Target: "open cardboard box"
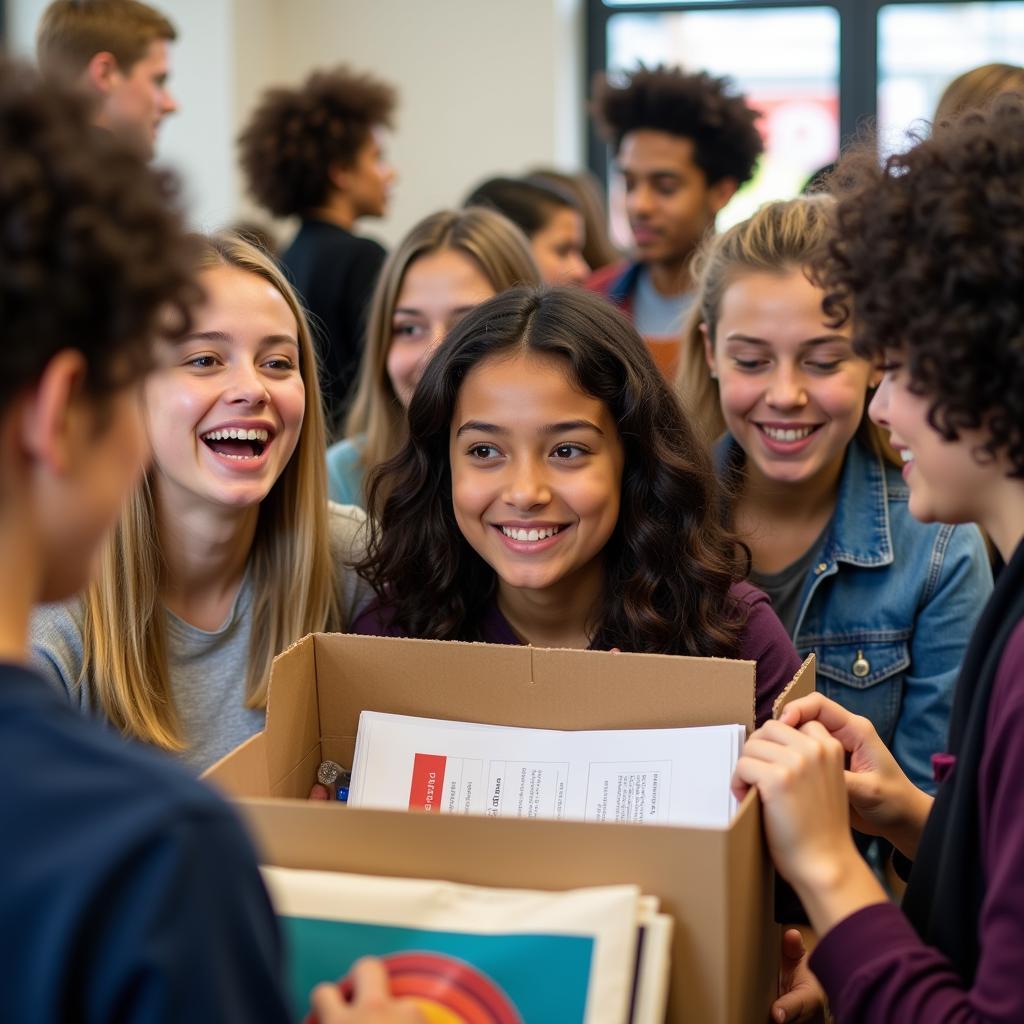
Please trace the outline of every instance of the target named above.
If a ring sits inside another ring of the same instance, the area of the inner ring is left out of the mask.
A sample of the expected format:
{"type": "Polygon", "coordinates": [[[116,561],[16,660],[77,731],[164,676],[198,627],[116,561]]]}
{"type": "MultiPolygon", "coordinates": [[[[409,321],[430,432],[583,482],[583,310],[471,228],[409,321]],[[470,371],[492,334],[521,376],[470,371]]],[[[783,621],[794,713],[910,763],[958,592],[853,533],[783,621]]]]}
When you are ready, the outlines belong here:
{"type": "MultiPolygon", "coordinates": [[[[675,920],[668,1020],[730,1024],[765,1021],[777,984],[779,929],[773,922],[771,870],[764,847],[757,794],[747,794],[730,826],[725,830],[423,814],[359,809],[306,799],[321,760],[329,758],[351,766],[360,711],[365,710],[493,724],[559,729],[648,728],[739,723],[753,727],[755,664],[751,662],[321,634],[300,640],[273,662],[266,728],[209,769],[205,777],[236,800],[253,833],[264,863],[287,867],[448,880],[481,885],[553,889],[628,882],[657,897],[675,920]]],[[[814,657],[810,657],[774,709],[814,688],[814,657]]]]}

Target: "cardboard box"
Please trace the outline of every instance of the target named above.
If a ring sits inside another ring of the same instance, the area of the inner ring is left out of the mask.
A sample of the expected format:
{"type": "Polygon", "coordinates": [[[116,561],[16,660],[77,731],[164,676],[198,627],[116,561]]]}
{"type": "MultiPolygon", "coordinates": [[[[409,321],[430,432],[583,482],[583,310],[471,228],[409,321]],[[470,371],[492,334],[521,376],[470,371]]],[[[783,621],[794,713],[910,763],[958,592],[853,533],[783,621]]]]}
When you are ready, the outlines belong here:
{"type": "MultiPolygon", "coordinates": [[[[274,660],[266,728],[212,767],[205,776],[237,801],[266,863],[289,867],[450,880],[474,884],[550,889],[631,882],[657,897],[676,921],[668,1020],[733,1024],[764,1023],[777,983],[779,928],[773,923],[771,870],[764,848],[757,795],[747,795],[730,827],[725,830],[419,814],[358,809],[306,799],[321,759],[351,765],[359,714],[364,710],[516,726],[563,729],[645,728],[753,722],[755,664],[750,662],[320,634],[303,639],[274,660]]],[[[814,657],[808,659],[776,706],[814,689],[814,657]]]]}

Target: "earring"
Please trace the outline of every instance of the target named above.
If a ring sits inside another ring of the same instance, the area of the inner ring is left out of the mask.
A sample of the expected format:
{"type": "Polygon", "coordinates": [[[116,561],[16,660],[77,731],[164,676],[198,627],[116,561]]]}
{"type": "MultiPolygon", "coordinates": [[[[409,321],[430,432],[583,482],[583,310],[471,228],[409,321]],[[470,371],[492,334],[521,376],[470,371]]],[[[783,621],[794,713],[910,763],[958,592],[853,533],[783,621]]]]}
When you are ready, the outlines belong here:
{"type": "Polygon", "coordinates": [[[713,381],[718,379],[718,375],[716,370],[711,370],[710,373],[710,377],[713,381]]]}

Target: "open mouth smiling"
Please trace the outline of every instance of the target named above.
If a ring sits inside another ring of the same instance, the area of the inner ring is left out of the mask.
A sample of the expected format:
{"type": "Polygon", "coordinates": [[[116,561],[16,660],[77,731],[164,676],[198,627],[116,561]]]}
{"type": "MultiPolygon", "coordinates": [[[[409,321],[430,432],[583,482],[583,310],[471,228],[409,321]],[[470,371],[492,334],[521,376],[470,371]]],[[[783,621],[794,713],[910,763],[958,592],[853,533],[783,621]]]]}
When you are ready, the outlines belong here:
{"type": "Polygon", "coordinates": [[[786,427],[761,423],[756,423],[757,428],[771,440],[782,443],[792,443],[804,440],[820,429],[821,424],[803,424],[786,427]]]}
{"type": "Polygon", "coordinates": [[[260,458],[272,440],[272,432],[264,428],[227,427],[208,431],[200,435],[200,439],[213,452],[223,457],[242,461],[260,458]]]}

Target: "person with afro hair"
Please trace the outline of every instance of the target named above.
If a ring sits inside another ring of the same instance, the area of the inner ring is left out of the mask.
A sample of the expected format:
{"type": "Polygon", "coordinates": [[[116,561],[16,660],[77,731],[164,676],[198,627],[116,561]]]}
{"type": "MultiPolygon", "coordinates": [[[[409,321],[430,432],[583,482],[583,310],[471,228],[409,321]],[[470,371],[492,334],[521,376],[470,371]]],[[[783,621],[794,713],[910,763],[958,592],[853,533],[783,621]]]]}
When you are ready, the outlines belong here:
{"type": "Polygon", "coordinates": [[[366,307],[386,252],[377,242],[352,233],[357,219],[386,215],[390,188],[396,176],[383,151],[385,130],[391,127],[396,98],[393,87],[375,78],[343,67],[314,71],[301,85],[272,87],[265,93],[239,137],[240,161],[251,197],[274,217],[300,217],[300,230],[280,258],[310,315],[322,357],[322,385],[329,426],[336,426],[344,412],[362,351],[366,307]]]}
{"type": "Polygon", "coordinates": [[[759,115],[727,79],[665,67],[641,67],[624,77],[599,75],[593,88],[592,113],[598,127],[611,145],[624,184],[626,210],[634,242],[633,258],[594,272],[586,286],[610,298],[631,317],[649,345],[658,365],[670,378],[674,375],[685,316],[694,299],[690,262],[704,235],[713,229],[717,214],[752,175],[764,145],[755,123],[759,115]]]}

